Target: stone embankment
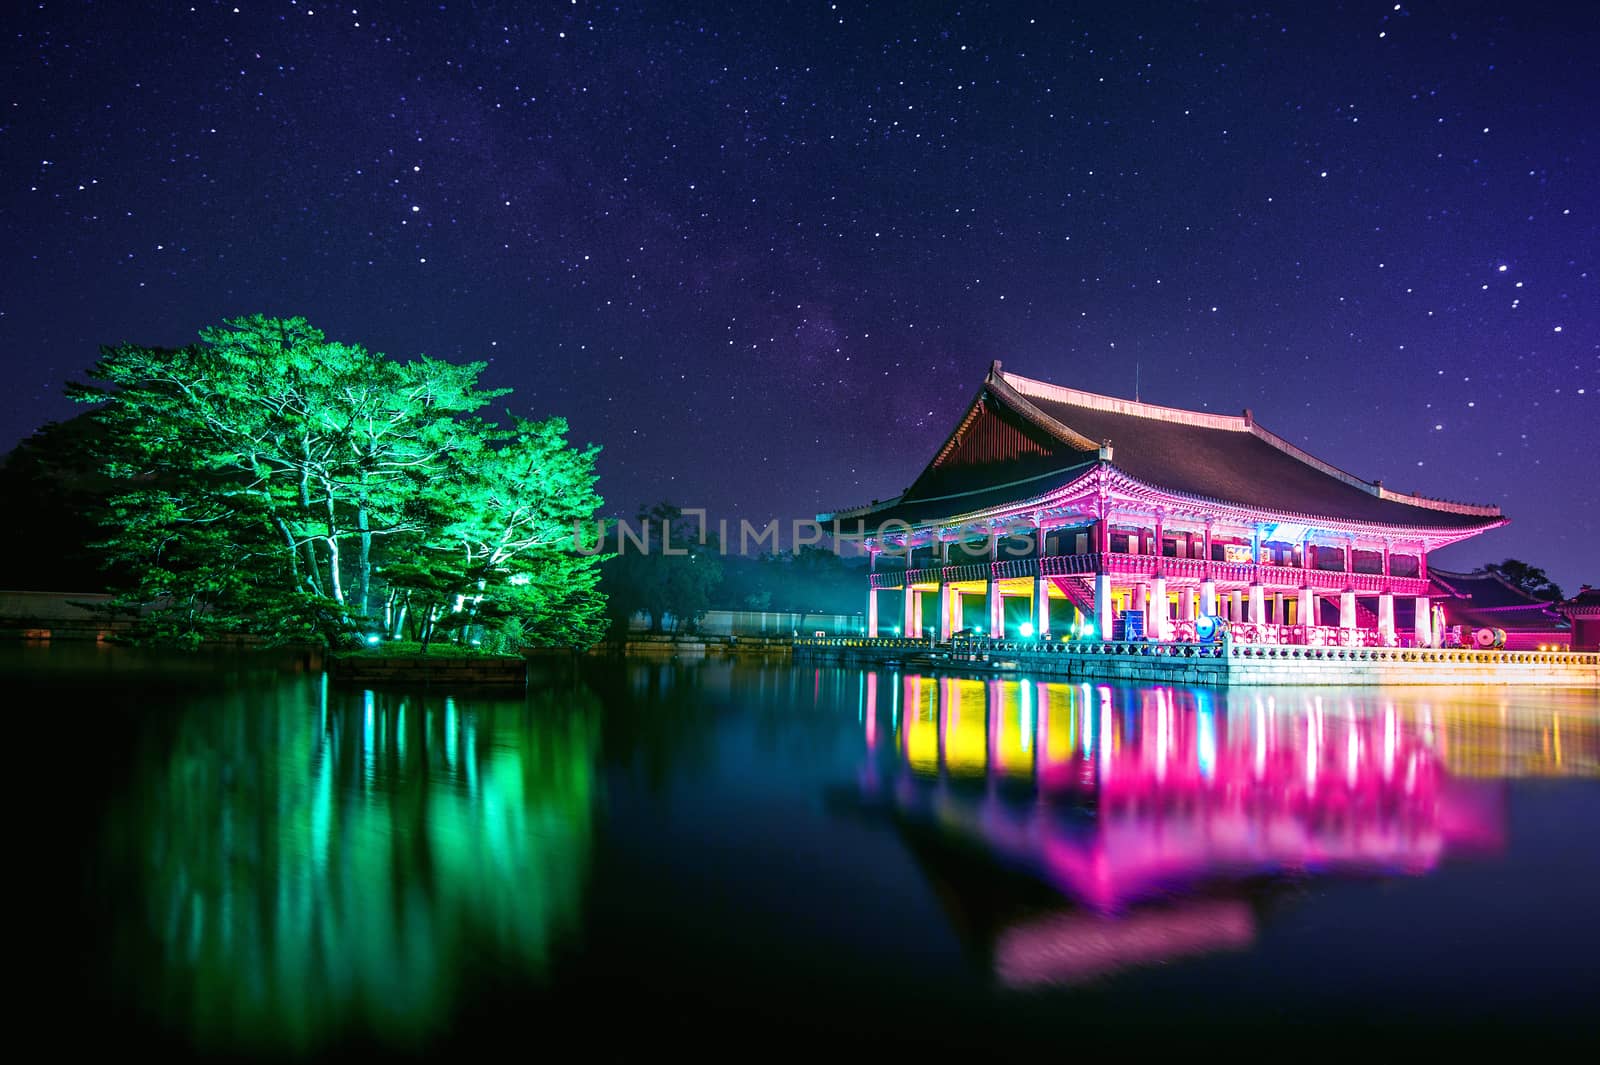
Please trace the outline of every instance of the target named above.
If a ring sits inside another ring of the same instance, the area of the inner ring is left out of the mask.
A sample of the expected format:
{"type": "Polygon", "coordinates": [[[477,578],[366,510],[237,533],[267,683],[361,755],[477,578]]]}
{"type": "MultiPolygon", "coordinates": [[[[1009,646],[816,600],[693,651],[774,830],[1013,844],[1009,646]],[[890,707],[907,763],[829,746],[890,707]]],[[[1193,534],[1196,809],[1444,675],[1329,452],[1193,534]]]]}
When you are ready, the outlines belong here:
{"type": "Polygon", "coordinates": [[[968,641],[940,646],[908,639],[814,638],[795,641],[795,656],[861,665],[892,665],[909,670],[928,668],[972,672],[1010,672],[1075,679],[1214,685],[1320,685],[1353,686],[1398,685],[1460,686],[1503,685],[1600,688],[1600,652],[1544,652],[1425,648],[1314,647],[1290,645],[1161,643],[1150,641],[1083,641],[1061,642],[968,641]]]}

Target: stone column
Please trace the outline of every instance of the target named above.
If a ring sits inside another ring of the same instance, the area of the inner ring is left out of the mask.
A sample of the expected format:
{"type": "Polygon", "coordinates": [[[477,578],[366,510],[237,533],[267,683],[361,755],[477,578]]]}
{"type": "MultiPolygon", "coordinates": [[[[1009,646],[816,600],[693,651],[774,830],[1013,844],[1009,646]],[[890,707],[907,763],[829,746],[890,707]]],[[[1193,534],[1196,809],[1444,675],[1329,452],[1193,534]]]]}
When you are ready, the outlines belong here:
{"type": "Polygon", "coordinates": [[[1395,633],[1394,608],[1394,597],[1390,592],[1381,593],[1378,599],[1378,629],[1386,641],[1392,638],[1395,633]]]}
{"type": "Polygon", "coordinates": [[[1257,623],[1263,623],[1267,621],[1265,610],[1264,587],[1258,583],[1253,583],[1249,589],[1249,621],[1257,623]]]}
{"type": "Polygon", "coordinates": [[[1032,616],[1036,639],[1042,639],[1050,633],[1049,594],[1049,579],[1037,573],[1033,579],[1032,616]]]}
{"type": "Polygon", "coordinates": [[[1178,608],[1178,619],[1182,621],[1194,621],[1194,591],[1191,587],[1185,586],[1179,589],[1178,608]]]}
{"type": "Polygon", "coordinates": [[[1003,598],[1001,594],[999,581],[991,577],[987,587],[986,599],[988,610],[988,630],[990,635],[997,639],[1004,639],[1004,607],[1003,598]]]}
{"type": "Polygon", "coordinates": [[[1297,615],[1296,624],[1304,626],[1314,626],[1319,624],[1316,595],[1310,587],[1304,585],[1298,590],[1297,615]]]}
{"type": "Polygon", "coordinates": [[[1202,581],[1200,585],[1200,615],[1205,616],[1217,616],[1218,608],[1217,592],[1215,582],[1209,578],[1202,581]]]}
{"type": "Polygon", "coordinates": [[[920,611],[918,602],[919,594],[911,588],[910,583],[906,581],[904,591],[901,633],[907,637],[913,637],[920,636],[920,611]]]}
{"type": "Polygon", "coordinates": [[[1229,614],[1229,620],[1235,622],[1243,620],[1243,594],[1239,589],[1234,589],[1229,594],[1230,609],[1229,614]]]}
{"type": "Polygon", "coordinates": [[[1105,574],[1097,574],[1094,579],[1094,622],[1097,638],[1109,640],[1112,627],[1112,593],[1110,576],[1105,574]]]}
{"type": "Polygon", "coordinates": [[[1167,580],[1163,577],[1157,577],[1152,580],[1147,601],[1149,613],[1147,617],[1147,634],[1154,640],[1162,641],[1170,639],[1171,635],[1169,621],[1169,606],[1167,594],[1167,580]]]}
{"type": "Polygon", "coordinates": [[[937,636],[940,643],[949,641],[953,632],[951,625],[951,605],[954,589],[949,585],[941,574],[938,590],[938,619],[937,636]]]}
{"type": "Polygon", "coordinates": [[[1415,622],[1414,631],[1416,644],[1420,647],[1434,647],[1435,635],[1432,630],[1431,600],[1425,596],[1415,598],[1415,622]]]}
{"type": "Polygon", "coordinates": [[[1356,593],[1352,590],[1345,590],[1340,595],[1339,627],[1345,629],[1353,629],[1357,627],[1356,603],[1356,593]]]}
{"type": "Polygon", "coordinates": [[[879,589],[874,587],[869,588],[866,619],[866,635],[870,638],[876,638],[878,634],[878,604],[879,589]]]}
{"type": "Polygon", "coordinates": [[[1147,586],[1142,582],[1135,584],[1132,591],[1132,602],[1131,609],[1138,612],[1145,612],[1147,608],[1147,586]]]}

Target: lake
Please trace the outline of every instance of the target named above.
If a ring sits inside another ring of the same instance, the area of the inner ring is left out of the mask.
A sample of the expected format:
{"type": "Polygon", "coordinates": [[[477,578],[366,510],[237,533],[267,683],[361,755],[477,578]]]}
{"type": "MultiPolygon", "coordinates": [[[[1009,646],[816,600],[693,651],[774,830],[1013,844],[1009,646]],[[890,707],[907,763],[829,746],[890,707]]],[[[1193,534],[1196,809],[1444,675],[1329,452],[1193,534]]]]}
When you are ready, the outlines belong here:
{"type": "Polygon", "coordinates": [[[67,644],[0,647],[0,666],[15,692],[12,761],[23,766],[30,809],[10,870],[42,903],[19,914],[43,942],[37,983],[68,1016],[68,1043],[248,1057],[574,1048],[593,1056],[767,1056],[804,1047],[842,1057],[898,1050],[1062,1057],[1086,1044],[1263,1044],[1287,1053],[1334,1043],[1446,1046],[1593,1040],[1600,965],[1600,696],[1593,692],[1394,689],[1181,689],[966,678],[751,662],[587,660],[516,698],[336,689],[286,656],[175,656],[67,644]]]}

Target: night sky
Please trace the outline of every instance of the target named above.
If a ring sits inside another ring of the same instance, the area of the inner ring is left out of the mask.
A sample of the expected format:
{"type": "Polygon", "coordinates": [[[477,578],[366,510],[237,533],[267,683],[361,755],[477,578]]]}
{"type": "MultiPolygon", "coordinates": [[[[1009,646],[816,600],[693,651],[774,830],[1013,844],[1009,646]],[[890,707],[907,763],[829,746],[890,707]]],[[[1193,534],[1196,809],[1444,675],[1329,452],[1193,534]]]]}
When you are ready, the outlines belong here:
{"type": "Polygon", "coordinates": [[[242,0],[217,4],[53,3],[7,7],[0,144],[0,448],[74,409],[61,392],[108,341],[182,345],[202,326],[245,312],[306,316],[333,336],[392,353],[490,360],[486,383],[513,387],[519,413],[566,415],[577,439],[603,444],[601,491],[616,512],[662,498],[752,520],[806,515],[900,492],[936,450],[996,357],[1017,373],[1111,394],[1149,401],[1235,413],[1249,406],[1264,425],[1359,475],[1442,498],[1501,504],[1514,523],[1438,558],[1460,567],[1512,554],[1543,565],[1569,589],[1600,574],[1600,7],[1586,3],[1276,5],[878,4],[382,4],[242,0]]]}

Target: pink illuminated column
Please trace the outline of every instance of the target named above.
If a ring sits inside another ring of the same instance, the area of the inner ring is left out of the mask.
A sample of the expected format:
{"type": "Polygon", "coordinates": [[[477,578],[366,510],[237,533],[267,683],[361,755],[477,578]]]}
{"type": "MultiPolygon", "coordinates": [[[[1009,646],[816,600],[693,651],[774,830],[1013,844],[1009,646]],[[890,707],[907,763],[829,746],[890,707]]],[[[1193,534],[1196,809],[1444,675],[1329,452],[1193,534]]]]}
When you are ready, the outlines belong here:
{"type": "Polygon", "coordinates": [[[1243,594],[1241,590],[1235,589],[1229,592],[1229,620],[1235,622],[1244,620],[1243,607],[1243,594]]]}
{"type": "Polygon", "coordinates": [[[1094,577],[1094,613],[1095,635],[1101,639],[1109,639],[1112,629],[1112,596],[1111,579],[1109,575],[1102,573],[1094,577]]]}
{"type": "Polygon", "coordinates": [[[1200,612],[1202,617],[1209,617],[1218,615],[1218,603],[1216,586],[1214,581],[1208,578],[1200,582],[1200,612]]]}
{"type": "Polygon", "coordinates": [[[1394,605],[1394,597],[1390,592],[1381,593],[1378,600],[1378,630],[1387,639],[1392,638],[1395,634],[1394,605]]]}
{"type": "Polygon", "coordinates": [[[1048,635],[1050,630],[1049,609],[1049,581],[1047,577],[1036,573],[1033,579],[1032,618],[1036,637],[1041,639],[1048,635]]]}
{"type": "Polygon", "coordinates": [[[1353,629],[1357,627],[1356,603],[1356,594],[1352,589],[1341,592],[1340,598],[1339,627],[1343,629],[1353,629]]]}
{"type": "Polygon", "coordinates": [[[1296,623],[1300,625],[1315,625],[1319,624],[1316,607],[1316,597],[1314,591],[1308,586],[1303,586],[1298,591],[1298,603],[1296,613],[1296,623]]]}
{"type": "Polygon", "coordinates": [[[878,637],[879,612],[879,589],[875,587],[869,587],[866,620],[867,637],[872,638],[878,637]]]}
{"type": "Polygon", "coordinates": [[[919,593],[915,591],[907,580],[904,590],[902,626],[902,634],[907,637],[921,636],[919,593]]]}
{"type": "Polygon", "coordinates": [[[1265,611],[1264,588],[1260,583],[1252,583],[1249,588],[1249,622],[1262,623],[1267,620],[1265,611]]]}
{"type": "Polygon", "coordinates": [[[989,634],[998,639],[1004,638],[1004,604],[999,582],[992,574],[987,586],[988,628],[989,634]]]}
{"type": "Polygon", "coordinates": [[[1169,615],[1170,605],[1168,599],[1166,577],[1156,576],[1151,583],[1148,604],[1148,633],[1151,639],[1162,641],[1171,639],[1171,627],[1169,623],[1169,615]]]}
{"type": "Polygon", "coordinates": [[[961,599],[960,592],[941,577],[939,591],[940,605],[939,636],[940,642],[948,642],[958,626],[961,612],[961,599]]]}
{"type": "Polygon", "coordinates": [[[1434,645],[1434,635],[1432,630],[1431,601],[1427,595],[1415,598],[1415,619],[1414,635],[1417,646],[1422,647],[1430,647],[1434,645]]]}

